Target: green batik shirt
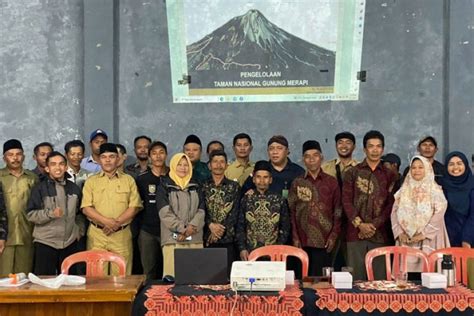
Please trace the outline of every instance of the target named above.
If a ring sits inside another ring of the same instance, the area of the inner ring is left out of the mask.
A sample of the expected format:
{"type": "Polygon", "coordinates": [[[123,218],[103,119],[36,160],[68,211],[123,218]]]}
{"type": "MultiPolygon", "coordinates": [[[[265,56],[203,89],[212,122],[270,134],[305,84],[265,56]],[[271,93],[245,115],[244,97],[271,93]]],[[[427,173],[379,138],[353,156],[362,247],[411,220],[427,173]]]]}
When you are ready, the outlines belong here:
{"type": "Polygon", "coordinates": [[[24,170],[21,176],[17,177],[11,174],[7,168],[0,169],[0,181],[4,196],[8,220],[8,233],[7,246],[13,246],[18,245],[31,244],[32,240],[32,231],[33,227],[26,217],[26,211],[28,200],[30,196],[31,189],[38,181],[38,177],[32,172],[28,170],[24,170]]]}
{"type": "Polygon", "coordinates": [[[242,198],[240,205],[240,212],[236,230],[237,244],[239,251],[246,250],[250,252],[255,249],[266,245],[285,244],[289,236],[290,230],[290,222],[287,201],[279,195],[267,191],[265,194],[261,194],[256,191],[251,195],[247,195],[242,198]]]}
{"type": "Polygon", "coordinates": [[[211,176],[210,172],[207,166],[207,164],[201,161],[197,161],[193,166],[193,171],[192,180],[193,180],[199,184],[202,184],[208,180],[211,176]]]}
{"type": "Polygon", "coordinates": [[[204,241],[207,246],[210,235],[209,224],[214,223],[222,224],[225,228],[224,234],[215,244],[233,243],[235,236],[235,226],[237,221],[239,208],[240,188],[237,182],[232,181],[224,177],[220,185],[216,185],[212,179],[205,182],[202,186],[202,191],[205,201],[205,210],[206,214],[205,219],[205,228],[204,241]]]}

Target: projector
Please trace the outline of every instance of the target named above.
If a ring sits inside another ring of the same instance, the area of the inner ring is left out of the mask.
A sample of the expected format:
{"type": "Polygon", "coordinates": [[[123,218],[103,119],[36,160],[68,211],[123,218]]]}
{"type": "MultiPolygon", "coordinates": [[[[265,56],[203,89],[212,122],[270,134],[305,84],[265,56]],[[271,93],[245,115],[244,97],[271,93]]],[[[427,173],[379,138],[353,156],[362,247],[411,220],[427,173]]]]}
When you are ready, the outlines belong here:
{"type": "Polygon", "coordinates": [[[236,261],[232,263],[231,276],[230,278],[232,289],[236,291],[281,291],[285,289],[286,262],[256,261],[236,261]]]}

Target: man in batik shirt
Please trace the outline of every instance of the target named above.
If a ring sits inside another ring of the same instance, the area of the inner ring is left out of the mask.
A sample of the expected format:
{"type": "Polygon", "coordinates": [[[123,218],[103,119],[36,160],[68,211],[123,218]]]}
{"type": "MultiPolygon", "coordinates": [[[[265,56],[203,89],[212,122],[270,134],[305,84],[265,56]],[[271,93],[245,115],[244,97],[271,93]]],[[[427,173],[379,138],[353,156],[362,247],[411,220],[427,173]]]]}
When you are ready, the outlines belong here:
{"type": "Polygon", "coordinates": [[[227,165],[227,156],[224,151],[218,150],[210,153],[209,167],[211,172],[211,179],[207,180],[202,186],[202,190],[205,201],[205,212],[206,210],[205,225],[204,243],[206,247],[217,248],[227,248],[229,273],[233,261],[238,260],[234,243],[235,235],[235,226],[237,219],[239,208],[240,187],[237,182],[231,181],[224,176],[227,165]]]}
{"type": "Polygon", "coordinates": [[[256,188],[254,194],[248,194],[243,197],[241,201],[239,217],[237,227],[237,243],[240,253],[241,260],[247,261],[249,253],[253,250],[263,246],[279,244],[285,244],[288,238],[290,231],[290,223],[287,202],[280,194],[271,192],[268,190],[272,181],[271,167],[269,161],[258,161],[255,166],[252,178],[256,188]]]}
{"type": "Polygon", "coordinates": [[[332,258],[331,253],[336,243],[337,238],[340,232],[341,216],[341,209],[340,192],[336,179],[322,171],[321,166],[323,159],[320,143],[314,140],[308,140],[303,145],[303,161],[306,167],[306,171],[304,175],[299,176],[294,180],[290,189],[288,200],[290,209],[292,229],[292,237],[293,245],[304,249],[307,253],[309,257],[309,276],[321,275],[323,267],[332,265],[332,258]]]}
{"type": "MultiPolygon", "coordinates": [[[[363,142],[366,158],[359,164],[353,167],[345,174],[343,186],[342,201],[344,210],[349,222],[346,233],[348,258],[348,265],[354,268],[354,280],[362,280],[367,279],[365,263],[365,256],[368,250],[389,245],[389,238],[387,221],[389,221],[394,200],[392,191],[396,178],[396,173],[383,166],[381,159],[384,148],[384,136],[378,131],[369,131],[364,137],[363,142]]],[[[376,279],[385,279],[385,264],[376,260],[374,263],[373,268],[376,279]]]]}

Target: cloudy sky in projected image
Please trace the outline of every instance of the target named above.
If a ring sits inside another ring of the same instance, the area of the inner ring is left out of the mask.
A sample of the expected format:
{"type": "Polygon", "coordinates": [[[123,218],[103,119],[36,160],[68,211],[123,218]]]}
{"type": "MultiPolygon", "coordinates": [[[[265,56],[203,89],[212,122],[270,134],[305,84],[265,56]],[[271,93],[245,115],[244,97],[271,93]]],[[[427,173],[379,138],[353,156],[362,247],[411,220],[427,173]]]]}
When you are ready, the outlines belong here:
{"type": "Polygon", "coordinates": [[[189,45],[201,39],[233,18],[245,14],[251,9],[257,9],[271,22],[290,33],[316,45],[335,51],[337,42],[337,12],[339,1],[335,0],[258,0],[251,1],[247,0],[210,0],[205,3],[201,0],[184,0],[184,13],[186,20],[186,44],[189,45]],[[313,21],[309,24],[307,21],[313,21]]]}

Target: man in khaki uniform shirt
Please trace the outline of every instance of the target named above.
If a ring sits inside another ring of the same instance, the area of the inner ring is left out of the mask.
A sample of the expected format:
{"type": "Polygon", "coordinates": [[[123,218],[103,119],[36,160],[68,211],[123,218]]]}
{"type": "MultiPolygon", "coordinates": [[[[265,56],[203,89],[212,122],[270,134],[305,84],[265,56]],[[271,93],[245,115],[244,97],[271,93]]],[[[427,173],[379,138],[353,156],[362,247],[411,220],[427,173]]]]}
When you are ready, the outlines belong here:
{"type": "Polygon", "coordinates": [[[252,172],[254,168],[254,163],[250,161],[250,154],[253,148],[251,139],[249,135],[244,133],[240,133],[235,136],[233,140],[233,148],[235,155],[236,160],[229,165],[225,172],[225,177],[231,180],[238,182],[240,186],[244,186],[243,185],[252,172]]]}
{"type": "MultiPolygon", "coordinates": [[[[133,218],[142,207],[141,200],[134,179],[130,176],[117,170],[118,154],[117,148],[115,144],[107,143],[100,146],[100,154],[99,161],[102,168],[102,171],[86,180],[83,190],[83,197],[81,207],[84,213],[91,222],[88,230],[87,249],[92,250],[106,250],[119,254],[125,258],[127,265],[127,275],[130,275],[132,270],[132,258],[133,252],[130,225],[133,218]]],[[[118,271],[116,266],[112,264],[112,274],[116,275],[118,271]]]]}
{"type": "Polygon", "coordinates": [[[337,158],[324,162],[321,168],[326,173],[336,178],[342,191],[342,186],[343,176],[346,171],[359,163],[353,159],[352,155],[355,149],[356,142],[355,137],[352,133],[348,132],[342,132],[335,135],[336,149],[338,156],[337,158]]]}
{"type": "Polygon", "coordinates": [[[11,139],[4,143],[3,148],[4,160],[7,166],[0,170],[0,181],[4,194],[8,220],[8,235],[5,249],[0,256],[0,274],[3,275],[22,272],[27,273],[31,272],[33,260],[32,225],[26,218],[25,212],[32,187],[37,183],[38,179],[34,173],[28,170],[23,169],[24,154],[21,142],[15,139],[11,139]]]}

